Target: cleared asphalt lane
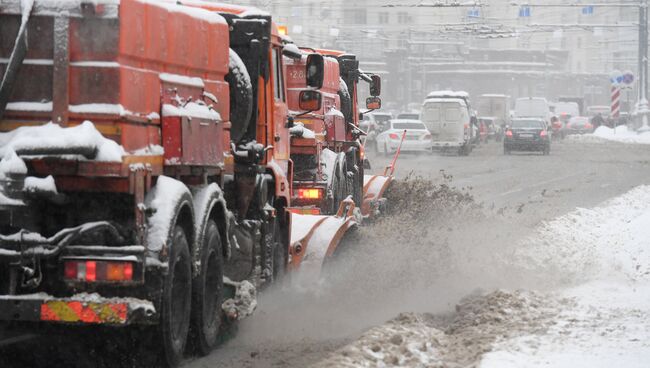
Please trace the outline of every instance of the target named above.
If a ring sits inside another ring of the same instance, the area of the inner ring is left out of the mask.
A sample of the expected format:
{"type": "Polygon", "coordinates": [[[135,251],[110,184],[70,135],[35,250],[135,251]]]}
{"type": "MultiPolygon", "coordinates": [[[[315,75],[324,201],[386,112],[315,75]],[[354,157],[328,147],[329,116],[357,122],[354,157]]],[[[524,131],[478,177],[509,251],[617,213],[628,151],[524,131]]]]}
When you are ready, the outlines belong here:
{"type": "MultiPolygon", "coordinates": [[[[468,188],[477,200],[489,208],[517,209],[527,215],[527,221],[532,224],[544,219],[555,217],[578,207],[588,207],[625,192],[638,185],[650,183],[650,145],[629,145],[611,142],[591,143],[567,139],[559,142],[553,142],[550,156],[543,156],[538,153],[515,153],[505,156],[501,143],[493,142],[477,146],[468,157],[404,154],[398,161],[396,176],[403,177],[410,173],[435,180],[442,180],[441,171],[453,177],[451,185],[468,188]]],[[[375,172],[390,162],[389,158],[370,153],[375,172]]]]}

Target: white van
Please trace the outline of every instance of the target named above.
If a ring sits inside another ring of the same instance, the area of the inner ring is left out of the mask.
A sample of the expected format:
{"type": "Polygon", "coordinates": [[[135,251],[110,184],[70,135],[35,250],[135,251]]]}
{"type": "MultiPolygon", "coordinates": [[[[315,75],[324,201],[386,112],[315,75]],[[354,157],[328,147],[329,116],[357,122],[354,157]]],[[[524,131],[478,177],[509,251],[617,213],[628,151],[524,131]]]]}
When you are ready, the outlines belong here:
{"type": "Polygon", "coordinates": [[[432,145],[434,150],[455,150],[461,155],[468,155],[472,148],[471,141],[472,134],[471,123],[471,118],[469,102],[469,97],[466,92],[438,91],[428,95],[422,106],[421,119],[432,134],[432,145]]]}
{"type": "Polygon", "coordinates": [[[527,97],[523,98],[517,98],[515,105],[515,117],[519,118],[532,117],[540,118],[544,120],[547,124],[550,122],[551,114],[549,104],[545,98],[537,97],[527,97]]]}

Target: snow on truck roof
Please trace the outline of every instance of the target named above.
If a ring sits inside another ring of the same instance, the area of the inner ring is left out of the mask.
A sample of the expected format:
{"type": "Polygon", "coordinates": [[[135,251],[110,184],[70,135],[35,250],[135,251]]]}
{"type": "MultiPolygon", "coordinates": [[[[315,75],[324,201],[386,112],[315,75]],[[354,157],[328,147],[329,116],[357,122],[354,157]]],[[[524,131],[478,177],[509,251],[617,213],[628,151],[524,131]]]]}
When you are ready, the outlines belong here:
{"type": "Polygon", "coordinates": [[[267,17],[271,16],[270,13],[254,7],[230,4],[199,0],[164,0],[167,1],[177,2],[180,4],[200,7],[212,11],[229,13],[237,15],[243,18],[248,17],[267,17]]]}
{"type": "MultiPolygon", "coordinates": [[[[67,12],[71,16],[82,16],[81,8],[83,4],[101,5],[105,6],[101,13],[97,16],[106,17],[118,17],[118,7],[123,0],[34,0],[34,9],[32,14],[37,15],[53,16],[58,15],[63,12],[67,12]]],[[[211,9],[207,10],[208,7],[219,7],[221,4],[197,0],[180,1],[174,0],[130,0],[162,8],[172,13],[179,13],[214,24],[227,24],[226,20],[220,15],[211,9]]],[[[22,4],[22,0],[3,0],[0,4],[0,11],[4,13],[15,14],[21,14],[22,4]]],[[[254,8],[249,8],[233,6],[224,4],[223,9],[231,9],[236,8],[237,13],[241,16],[247,12],[253,12],[254,8]]]]}
{"type": "Polygon", "coordinates": [[[459,98],[466,99],[470,98],[468,93],[464,91],[459,91],[443,90],[441,91],[434,91],[430,92],[427,96],[427,99],[432,98],[459,98]]]}

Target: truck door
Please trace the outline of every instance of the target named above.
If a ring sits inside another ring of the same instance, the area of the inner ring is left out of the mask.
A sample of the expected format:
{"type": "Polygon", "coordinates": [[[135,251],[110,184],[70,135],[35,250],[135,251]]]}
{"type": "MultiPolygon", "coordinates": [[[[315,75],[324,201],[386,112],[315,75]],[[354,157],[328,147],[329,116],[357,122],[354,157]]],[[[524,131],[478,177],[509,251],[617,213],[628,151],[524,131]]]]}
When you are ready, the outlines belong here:
{"type": "Polygon", "coordinates": [[[273,82],[274,98],[273,102],[274,106],[273,118],[274,132],[273,142],[271,143],[274,147],[273,156],[277,162],[286,172],[287,168],[287,161],[289,158],[289,134],[287,124],[288,109],[286,99],[286,94],[282,53],[280,47],[272,47],[271,64],[273,82]]]}

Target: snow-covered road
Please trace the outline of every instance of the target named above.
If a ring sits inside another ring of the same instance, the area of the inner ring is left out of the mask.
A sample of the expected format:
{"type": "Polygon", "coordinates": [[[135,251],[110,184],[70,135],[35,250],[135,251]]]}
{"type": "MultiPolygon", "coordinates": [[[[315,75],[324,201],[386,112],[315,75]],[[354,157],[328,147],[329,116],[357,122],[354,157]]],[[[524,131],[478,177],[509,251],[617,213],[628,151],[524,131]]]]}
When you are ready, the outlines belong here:
{"type": "Polygon", "coordinates": [[[315,366],[321,367],[430,366],[436,367],[475,366],[483,368],[532,367],[647,367],[650,357],[650,186],[641,186],[591,209],[579,209],[541,225],[529,237],[523,238],[513,253],[502,254],[502,259],[508,266],[529,272],[548,275],[552,282],[543,287],[544,291],[522,290],[501,290],[474,294],[460,301],[454,313],[448,316],[408,313],[364,333],[361,338],[340,349],[315,366]]]}

